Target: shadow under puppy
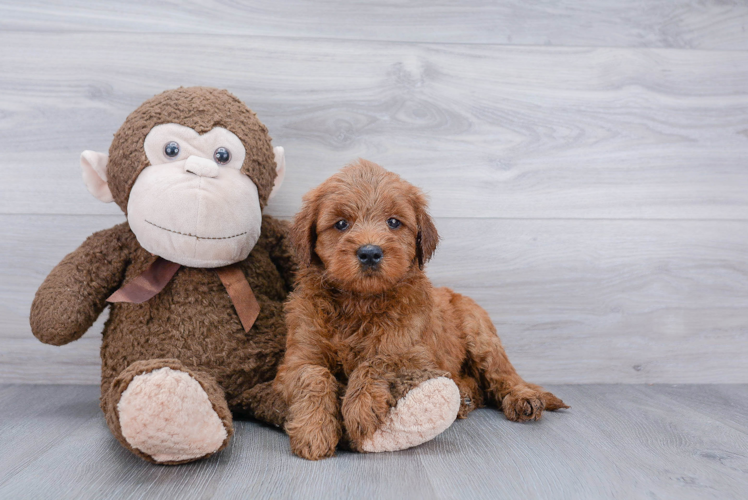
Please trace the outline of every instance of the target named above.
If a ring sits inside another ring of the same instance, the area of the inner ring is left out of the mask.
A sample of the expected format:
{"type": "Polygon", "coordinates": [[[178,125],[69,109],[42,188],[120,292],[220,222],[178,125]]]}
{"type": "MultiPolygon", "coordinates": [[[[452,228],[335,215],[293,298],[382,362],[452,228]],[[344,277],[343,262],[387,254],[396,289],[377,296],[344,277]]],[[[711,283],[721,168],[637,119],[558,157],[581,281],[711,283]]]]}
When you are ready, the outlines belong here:
{"type": "Polygon", "coordinates": [[[309,192],[290,234],[301,264],[295,288],[286,305],[287,349],[275,383],[290,407],[286,427],[294,454],[314,460],[333,455],[340,441],[357,451],[393,451],[423,443],[448,428],[457,416],[464,418],[472,410],[489,402],[499,406],[510,421],[538,420],[543,411],[568,407],[559,399],[539,386],[525,382],[510,363],[488,314],[471,299],[446,288],[434,288],[422,269],[435,250],[439,237],[427,210],[426,199],[419,189],[376,164],[360,159],[309,192]]]}

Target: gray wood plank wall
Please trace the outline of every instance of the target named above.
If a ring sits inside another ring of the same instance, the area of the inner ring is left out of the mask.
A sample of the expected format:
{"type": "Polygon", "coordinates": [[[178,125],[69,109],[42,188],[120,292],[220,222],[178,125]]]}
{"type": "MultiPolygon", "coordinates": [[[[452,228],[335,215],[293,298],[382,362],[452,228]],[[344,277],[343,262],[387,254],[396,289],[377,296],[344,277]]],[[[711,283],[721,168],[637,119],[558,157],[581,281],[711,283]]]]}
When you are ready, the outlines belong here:
{"type": "Polygon", "coordinates": [[[276,144],[286,147],[289,176],[267,213],[288,218],[298,209],[301,195],[346,163],[362,156],[400,173],[429,192],[443,243],[429,269],[434,282],[473,296],[491,313],[513,361],[527,378],[544,383],[748,382],[748,32],[748,6],[741,2],[694,1],[502,2],[301,2],[187,2],[179,3],[48,1],[0,2],[0,335],[0,382],[96,383],[101,320],[81,340],[61,348],[42,345],[31,336],[27,314],[35,290],[54,265],[91,233],[124,220],[116,206],[100,204],[84,190],[77,161],[82,149],[104,150],[126,115],[151,95],[182,84],[226,87],[248,103],[268,126],[276,144]]]}

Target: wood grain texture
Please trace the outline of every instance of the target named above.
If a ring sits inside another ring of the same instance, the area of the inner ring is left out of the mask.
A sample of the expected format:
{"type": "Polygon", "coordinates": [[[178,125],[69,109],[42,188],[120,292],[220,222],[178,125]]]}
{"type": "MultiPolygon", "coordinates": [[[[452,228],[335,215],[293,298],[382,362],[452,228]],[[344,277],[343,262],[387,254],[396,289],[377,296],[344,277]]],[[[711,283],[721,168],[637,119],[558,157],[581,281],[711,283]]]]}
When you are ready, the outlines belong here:
{"type": "Polygon", "coordinates": [[[85,192],[78,173],[79,153],[85,149],[106,150],[114,133],[131,111],[154,93],[181,85],[207,85],[229,88],[250,105],[268,126],[275,143],[287,148],[288,181],[269,209],[273,215],[291,216],[299,207],[301,195],[348,162],[362,156],[400,173],[432,194],[432,212],[439,217],[748,219],[748,168],[748,52],[647,49],[508,47],[483,45],[414,44],[233,36],[76,33],[0,32],[0,68],[13,68],[0,72],[0,167],[6,177],[0,187],[0,213],[117,214],[117,207],[100,204],[85,192]]]}
{"type": "MultiPolygon", "coordinates": [[[[0,283],[0,382],[97,383],[99,375],[98,351],[103,317],[82,340],[61,348],[41,345],[29,334],[28,311],[35,290],[54,265],[93,231],[122,221],[118,208],[94,201],[81,182],[77,158],[83,149],[106,150],[113,134],[135,106],[160,91],[182,85],[209,85],[230,89],[251,106],[270,129],[275,144],[286,147],[289,176],[267,213],[288,218],[298,210],[302,194],[354,158],[365,157],[401,174],[429,192],[444,242],[429,270],[434,282],[471,295],[490,312],[514,362],[527,378],[541,382],[748,382],[745,345],[748,332],[748,195],[748,34],[748,4],[713,0],[601,0],[590,4],[568,0],[487,2],[363,1],[208,2],[81,1],[0,1],[0,283]]],[[[424,488],[437,488],[425,468],[409,471],[424,488]]],[[[385,497],[395,490],[369,484],[385,497]]]]}
{"type": "Polygon", "coordinates": [[[486,0],[454,1],[409,0],[389,1],[289,0],[269,2],[255,0],[239,2],[198,0],[157,2],[122,0],[103,3],[83,0],[56,2],[52,0],[5,0],[0,5],[0,31],[17,30],[42,32],[55,31],[108,31],[237,35],[287,36],[309,38],[358,39],[392,41],[558,46],[659,47],[740,50],[748,48],[745,26],[748,19],[748,7],[741,1],[697,0],[672,0],[655,2],[648,0],[597,0],[593,2],[558,0],[535,2],[512,0],[499,2],[486,0]]]}
{"type": "Polygon", "coordinates": [[[236,433],[228,449],[210,459],[188,465],[169,467],[151,465],[124,450],[109,433],[98,407],[98,387],[88,386],[0,386],[0,498],[119,498],[318,498],[432,499],[559,498],[589,499],[614,498],[743,499],[748,491],[748,426],[729,419],[742,406],[748,391],[745,385],[683,386],[596,385],[548,387],[572,405],[571,410],[545,415],[541,421],[529,424],[511,423],[493,409],[478,410],[423,446],[396,453],[360,454],[341,452],[332,458],[315,463],[292,456],[285,433],[250,421],[236,422],[236,433]],[[694,408],[695,400],[704,406],[694,408]]]}
{"type": "MultiPolygon", "coordinates": [[[[547,383],[687,383],[748,382],[745,348],[748,332],[748,222],[740,221],[473,220],[456,218],[436,220],[443,241],[427,271],[435,285],[447,285],[474,298],[491,314],[513,362],[527,379],[547,383]]],[[[80,340],[62,348],[42,345],[29,333],[28,310],[38,285],[63,256],[77,247],[88,234],[123,221],[122,216],[42,216],[0,215],[0,254],[5,257],[0,263],[0,340],[0,381],[11,382],[97,383],[99,375],[98,350],[102,319],[80,340]]]]}

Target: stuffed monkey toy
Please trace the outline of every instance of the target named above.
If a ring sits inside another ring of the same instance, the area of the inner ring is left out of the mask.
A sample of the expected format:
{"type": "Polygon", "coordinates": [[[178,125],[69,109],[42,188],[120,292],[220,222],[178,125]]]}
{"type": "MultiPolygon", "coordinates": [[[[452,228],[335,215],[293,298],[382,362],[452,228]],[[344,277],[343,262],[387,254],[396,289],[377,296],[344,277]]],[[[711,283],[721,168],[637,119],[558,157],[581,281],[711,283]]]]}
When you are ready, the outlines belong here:
{"type": "Polygon", "coordinates": [[[233,432],[232,413],[252,416],[281,426],[286,410],[270,386],[286,347],[282,304],[292,286],[294,265],[287,240],[288,224],[260,213],[284,179],[285,165],[282,147],[273,148],[266,128],[246,105],[226,90],[198,87],[170,90],[151,98],[129,115],[113,139],[108,155],[85,150],[81,158],[84,182],[91,193],[101,201],[117,203],[127,217],[127,222],[94,234],[52,270],[39,289],[32,304],[30,319],[33,334],[44,343],[61,346],[82,337],[109,303],[111,314],[103,330],[101,406],[111,431],[125,448],[151,462],[174,465],[206,457],[224,448],[233,432]]]}

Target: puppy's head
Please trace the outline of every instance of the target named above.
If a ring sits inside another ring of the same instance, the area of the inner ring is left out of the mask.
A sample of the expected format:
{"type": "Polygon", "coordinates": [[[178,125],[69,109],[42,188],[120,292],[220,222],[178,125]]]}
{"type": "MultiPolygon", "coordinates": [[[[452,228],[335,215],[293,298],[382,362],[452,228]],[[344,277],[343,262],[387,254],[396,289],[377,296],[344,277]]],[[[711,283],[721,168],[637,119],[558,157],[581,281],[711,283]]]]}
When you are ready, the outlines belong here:
{"type": "Polygon", "coordinates": [[[301,263],[323,270],[326,278],[339,288],[359,293],[379,293],[392,287],[414,269],[420,270],[436,249],[439,237],[433,222],[427,211],[426,198],[420,190],[398,176],[371,162],[360,160],[345,168],[305,195],[302,210],[297,214],[291,233],[291,238],[301,263]]]}

